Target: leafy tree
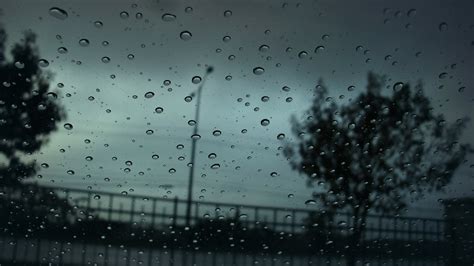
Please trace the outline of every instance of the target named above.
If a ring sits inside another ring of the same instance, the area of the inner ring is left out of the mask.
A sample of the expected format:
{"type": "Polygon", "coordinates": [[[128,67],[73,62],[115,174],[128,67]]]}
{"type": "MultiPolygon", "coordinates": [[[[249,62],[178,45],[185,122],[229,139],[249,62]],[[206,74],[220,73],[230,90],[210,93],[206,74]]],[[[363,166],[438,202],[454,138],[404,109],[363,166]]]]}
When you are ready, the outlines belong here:
{"type": "Polygon", "coordinates": [[[451,181],[454,172],[464,161],[466,154],[473,151],[469,145],[457,142],[468,120],[460,119],[453,124],[447,123],[442,115],[435,115],[429,99],[424,95],[421,83],[415,86],[416,91],[412,92],[409,84],[397,83],[393,86],[393,92],[389,93],[382,91],[386,79],[369,72],[367,90],[345,105],[338,105],[328,97],[327,88],[320,82],[316,89],[314,101],[302,123],[293,116],[292,127],[297,143],[287,144],[285,152],[293,168],[307,176],[308,185],[319,184],[313,193],[313,197],[321,201],[323,209],[328,211],[343,210],[351,213],[351,231],[348,264],[354,266],[369,211],[391,214],[396,213],[404,209],[409,201],[421,198],[426,191],[440,191],[451,181]]]}
{"type": "MultiPolygon", "coordinates": [[[[48,142],[50,133],[57,129],[57,123],[66,117],[63,108],[58,101],[56,93],[50,90],[49,73],[41,68],[41,64],[47,64],[39,57],[36,42],[36,36],[30,32],[25,33],[24,38],[18,43],[14,45],[11,51],[11,61],[7,61],[6,51],[6,34],[4,29],[0,28],[0,188],[1,192],[0,203],[0,214],[3,218],[16,219],[25,218],[22,220],[30,222],[35,219],[39,219],[43,223],[48,219],[43,216],[50,212],[51,205],[63,209],[67,207],[63,202],[59,202],[58,198],[52,193],[36,188],[31,184],[27,184],[23,181],[35,175],[38,165],[33,161],[25,161],[24,156],[39,151],[42,146],[48,142]],[[45,205],[50,206],[47,210],[45,205]]],[[[14,221],[14,223],[20,223],[19,219],[14,221]]]]}

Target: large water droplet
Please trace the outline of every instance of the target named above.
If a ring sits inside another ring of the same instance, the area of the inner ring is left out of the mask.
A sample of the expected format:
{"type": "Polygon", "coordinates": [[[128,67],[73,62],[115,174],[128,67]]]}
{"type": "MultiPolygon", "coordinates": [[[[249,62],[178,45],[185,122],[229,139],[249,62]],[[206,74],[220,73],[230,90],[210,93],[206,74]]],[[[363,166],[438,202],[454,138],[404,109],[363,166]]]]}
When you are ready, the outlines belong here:
{"type": "Polygon", "coordinates": [[[314,52],[316,53],[320,53],[324,51],[325,47],[323,46],[318,46],[316,47],[314,52]]]}
{"type": "Polygon", "coordinates": [[[85,47],[89,45],[90,43],[88,39],[83,39],[85,38],[79,40],[79,45],[83,47],[85,47]]]}
{"type": "Polygon", "coordinates": [[[175,20],[176,19],[176,15],[168,13],[166,13],[162,15],[162,20],[166,22],[170,22],[175,20]]]}
{"type": "Polygon", "coordinates": [[[56,7],[53,7],[49,9],[49,14],[54,17],[61,20],[66,20],[64,19],[68,18],[68,13],[64,10],[60,8],[56,7]]]}
{"type": "Polygon", "coordinates": [[[231,17],[233,13],[232,12],[231,10],[225,10],[224,13],[224,17],[231,17]]]}
{"type": "Polygon", "coordinates": [[[448,28],[448,24],[445,22],[441,22],[443,23],[440,23],[438,27],[439,31],[443,31],[442,32],[447,30],[448,28]]]}
{"type": "Polygon", "coordinates": [[[261,75],[265,72],[264,68],[260,67],[256,67],[253,69],[253,73],[256,75],[261,75]]]}
{"type": "Polygon", "coordinates": [[[300,53],[299,51],[298,57],[301,59],[305,58],[308,54],[306,51],[301,51],[300,53]]]}
{"type": "Polygon", "coordinates": [[[212,134],[215,136],[219,136],[223,133],[219,130],[214,130],[212,134]]]}
{"type": "Polygon", "coordinates": [[[103,27],[103,23],[100,21],[95,21],[94,24],[95,27],[99,28],[103,27]]]}
{"type": "Polygon", "coordinates": [[[123,11],[120,13],[120,17],[123,19],[125,19],[129,18],[129,13],[125,11],[123,11]]]}
{"type": "Polygon", "coordinates": [[[73,125],[69,123],[66,123],[63,125],[66,130],[72,130],[73,129],[73,125]]]}
{"type": "Polygon", "coordinates": [[[259,49],[260,52],[266,52],[271,48],[267,45],[264,44],[260,46],[259,49]]]}
{"type": "Polygon", "coordinates": [[[182,31],[180,34],[180,39],[183,39],[181,40],[187,41],[191,39],[192,38],[192,34],[188,31],[182,31]]]}
{"type": "Polygon", "coordinates": [[[261,121],[261,125],[264,126],[268,126],[270,123],[271,122],[267,119],[262,119],[261,121]]]}
{"type": "Polygon", "coordinates": [[[393,90],[395,91],[399,91],[403,88],[404,84],[401,82],[396,82],[393,86],[393,90]]]}
{"type": "Polygon", "coordinates": [[[218,163],[211,165],[211,169],[219,169],[220,168],[220,164],[216,164],[218,163]]]}
{"type": "Polygon", "coordinates": [[[47,67],[49,66],[49,62],[45,59],[41,59],[38,61],[38,65],[43,68],[47,67]]]}
{"type": "Polygon", "coordinates": [[[148,99],[154,97],[155,95],[155,93],[150,91],[148,92],[146,92],[144,96],[144,97],[148,99]]]}
{"type": "Polygon", "coordinates": [[[63,47],[60,47],[57,49],[58,53],[62,54],[66,54],[68,52],[67,48],[63,47]]]}
{"type": "Polygon", "coordinates": [[[202,79],[200,76],[194,76],[192,79],[192,83],[194,84],[198,84],[199,83],[203,80],[202,79]]]}

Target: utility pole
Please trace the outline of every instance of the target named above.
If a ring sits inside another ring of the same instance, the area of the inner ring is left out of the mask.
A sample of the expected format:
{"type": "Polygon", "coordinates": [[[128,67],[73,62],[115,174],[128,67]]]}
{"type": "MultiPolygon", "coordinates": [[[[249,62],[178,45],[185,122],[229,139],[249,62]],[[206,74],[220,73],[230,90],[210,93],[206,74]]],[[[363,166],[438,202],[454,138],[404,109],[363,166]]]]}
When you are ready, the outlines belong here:
{"type": "Polygon", "coordinates": [[[188,190],[187,202],[186,211],[186,226],[190,226],[192,203],[193,192],[194,172],[195,164],[196,148],[196,144],[198,139],[197,134],[198,136],[199,115],[200,111],[201,96],[201,92],[208,75],[213,72],[213,67],[208,67],[202,81],[197,90],[196,97],[195,123],[192,136],[191,135],[192,140],[191,151],[191,165],[189,173],[188,190]]]}

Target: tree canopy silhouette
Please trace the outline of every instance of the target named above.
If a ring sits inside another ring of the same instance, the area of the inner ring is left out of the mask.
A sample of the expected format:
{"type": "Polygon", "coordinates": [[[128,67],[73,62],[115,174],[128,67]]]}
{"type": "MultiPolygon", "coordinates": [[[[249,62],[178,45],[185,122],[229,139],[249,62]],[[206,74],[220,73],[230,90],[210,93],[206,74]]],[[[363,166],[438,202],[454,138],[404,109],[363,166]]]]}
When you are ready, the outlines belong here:
{"type": "Polygon", "coordinates": [[[292,127],[297,142],[286,146],[285,152],[293,168],[307,176],[308,185],[318,184],[312,196],[321,201],[323,209],[331,211],[344,210],[352,214],[351,252],[348,264],[355,265],[355,247],[359,245],[369,210],[384,213],[395,213],[404,209],[410,200],[420,199],[425,191],[440,191],[451,181],[454,172],[464,160],[467,153],[473,151],[468,144],[462,144],[458,142],[468,119],[459,119],[453,124],[447,123],[442,115],[435,115],[429,99],[424,95],[420,82],[412,93],[409,84],[396,83],[391,94],[383,91],[385,78],[369,72],[367,90],[345,105],[338,105],[328,97],[327,88],[320,82],[316,89],[314,100],[302,123],[293,116],[292,127]]]}
{"type": "Polygon", "coordinates": [[[57,129],[57,123],[65,118],[65,111],[57,98],[57,94],[50,90],[50,84],[49,79],[51,74],[41,68],[41,64],[46,65],[39,56],[36,41],[36,36],[31,32],[26,32],[21,42],[14,44],[11,53],[11,61],[7,61],[6,51],[6,34],[4,29],[0,28],[0,187],[1,191],[0,204],[0,222],[4,223],[10,220],[10,224],[22,228],[21,223],[44,223],[53,216],[52,209],[63,212],[70,207],[67,203],[58,199],[55,194],[35,186],[31,183],[27,184],[23,181],[35,175],[38,167],[36,161],[26,161],[24,156],[39,151],[44,144],[48,142],[50,133],[57,129]]]}
{"type": "Polygon", "coordinates": [[[4,30],[0,28],[0,79],[1,83],[0,90],[0,152],[6,160],[6,164],[0,165],[0,185],[17,186],[22,179],[32,176],[36,170],[36,164],[32,162],[25,162],[21,160],[21,154],[30,154],[39,150],[49,139],[49,134],[57,129],[57,123],[65,118],[65,113],[57,98],[57,94],[50,90],[48,73],[42,70],[39,64],[41,59],[38,54],[35,34],[27,32],[21,42],[14,45],[11,51],[12,58],[11,62],[6,61],[5,50],[6,35],[4,30]]]}

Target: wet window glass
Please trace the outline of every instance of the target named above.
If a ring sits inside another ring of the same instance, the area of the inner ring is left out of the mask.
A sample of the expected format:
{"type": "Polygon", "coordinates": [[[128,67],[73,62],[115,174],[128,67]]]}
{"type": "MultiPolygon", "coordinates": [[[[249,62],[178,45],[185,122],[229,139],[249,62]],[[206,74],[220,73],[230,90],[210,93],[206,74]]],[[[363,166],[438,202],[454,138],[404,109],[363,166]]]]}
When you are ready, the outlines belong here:
{"type": "Polygon", "coordinates": [[[58,1],[1,0],[0,8],[0,265],[474,265],[474,165],[473,161],[474,43],[474,5],[472,1],[339,1],[319,0],[283,1],[180,0],[58,1]]]}

